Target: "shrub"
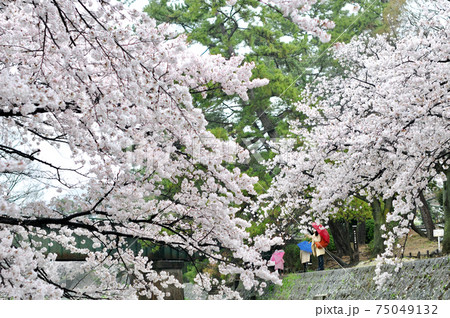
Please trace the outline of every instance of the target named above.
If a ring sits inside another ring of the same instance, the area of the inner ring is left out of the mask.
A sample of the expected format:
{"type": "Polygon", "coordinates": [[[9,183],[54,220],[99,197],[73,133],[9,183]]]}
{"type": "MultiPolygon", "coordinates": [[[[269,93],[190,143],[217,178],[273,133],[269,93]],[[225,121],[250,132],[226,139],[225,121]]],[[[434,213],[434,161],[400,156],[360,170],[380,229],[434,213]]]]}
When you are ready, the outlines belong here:
{"type": "Polygon", "coordinates": [[[285,270],[293,271],[295,272],[299,271],[302,266],[300,260],[300,250],[296,243],[291,243],[293,244],[288,244],[283,247],[285,254],[283,258],[285,262],[284,264],[285,270]]]}

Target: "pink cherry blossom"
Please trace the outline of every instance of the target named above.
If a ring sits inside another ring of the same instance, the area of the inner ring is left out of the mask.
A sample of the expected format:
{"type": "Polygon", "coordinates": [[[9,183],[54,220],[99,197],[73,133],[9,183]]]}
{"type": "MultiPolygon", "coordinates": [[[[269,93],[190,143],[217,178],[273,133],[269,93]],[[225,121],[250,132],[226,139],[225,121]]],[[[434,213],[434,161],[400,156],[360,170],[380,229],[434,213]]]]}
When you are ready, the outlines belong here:
{"type": "MultiPolygon", "coordinates": [[[[249,155],[233,142],[217,140],[207,129],[204,115],[192,104],[193,96],[210,87],[246,99],[248,89],[267,84],[265,79],[251,79],[253,64],[243,62],[243,57],[234,57],[228,60],[216,55],[199,56],[189,50],[184,36],[176,36],[168,24],[159,25],[144,14],[123,9],[123,5],[108,1],[20,0],[0,3],[0,126],[9,133],[2,135],[0,145],[0,174],[20,174],[25,178],[40,180],[50,187],[55,186],[72,195],[59,199],[28,202],[20,205],[11,201],[0,185],[0,297],[17,299],[80,298],[135,298],[139,295],[162,298],[166,295],[159,286],[183,287],[173,276],[154,270],[151,260],[141,253],[135,255],[129,247],[128,239],[140,240],[158,245],[167,245],[192,255],[196,253],[224,265],[219,268],[225,273],[243,277],[246,287],[258,289],[260,278],[280,283],[278,276],[269,271],[260,251],[280,242],[275,239],[254,238],[256,243],[262,240],[268,245],[261,246],[252,244],[246,228],[251,224],[239,216],[239,205],[250,200],[246,193],[254,194],[253,185],[256,180],[241,173],[240,169],[228,170],[222,163],[245,159],[249,155]],[[70,278],[85,273],[101,279],[92,284],[79,284],[71,289],[64,288],[53,253],[47,254],[47,247],[30,240],[31,237],[49,239],[72,252],[88,254],[86,262],[70,271],[70,278]],[[74,165],[69,167],[52,158],[42,159],[39,154],[45,145],[69,151],[74,165]],[[75,246],[75,236],[82,236],[85,244],[80,247],[75,246]]],[[[239,296],[224,285],[222,289],[230,298],[239,296]]]]}
{"type": "Polygon", "coordinates": [[[393,212],[387,216],[387,222],[394,221],[399,223],[390,231],[386,231],[385,238],[386,252],[380,256],[377,272],[377,284],[382,285],[390,276],[380,270],[382,263],[395,263],[392,253],[395,241],[406,234],[419,200],[419,193],[436,177],[444,179],[450,163],[449,151],[450,139],[449,85],[450,71],[448,65],[450,61],[449,29],[450,3],[446,1],[437,1],[421,9],[422,16],[414,27],[410,24],[407,35],[392,42],[384,36],[354,38],[348,45],[340,45],[335,50],[335,56],[348,69],[343,76],[331,78],[323,77],[307,89],[302,102],[296,108],[308,117],[304,120],[291,121],[291,133],[299,139],[285,140],[277,146],[278,156],[268,163],[269,167],[280,166],[282,171],[276,178],[269,192],[260,198],[267,211],[280,205],[282,211],[282,217],[286,223],[294,211],[306,211],[298,222],[303,225],[316,218],[326,223],[329,217],[337,211],[336,203],[346,202],[356,196],[364,196],[368,201],[393,198],[393,212]]]}

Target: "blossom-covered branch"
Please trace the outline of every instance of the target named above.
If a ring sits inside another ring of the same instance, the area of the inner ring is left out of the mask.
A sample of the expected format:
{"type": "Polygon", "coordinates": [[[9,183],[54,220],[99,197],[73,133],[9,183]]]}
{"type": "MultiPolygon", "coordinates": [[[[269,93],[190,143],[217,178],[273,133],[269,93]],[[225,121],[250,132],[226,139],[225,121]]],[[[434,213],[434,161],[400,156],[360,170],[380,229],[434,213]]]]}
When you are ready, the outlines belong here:
{"type": "MultiPolygon", "coordinates": [[[[268,194],[262,197],[262,202],[269,200],[266,210],[281,204],[284,216],[289,216],[294,210],[303,208],[309,210],[299,219],[304,224],[315,218],[319,218],[326,222],[329,216],[338,211],[339,205],[355,196],[371,202],[381,199],[393,201],[393,211],[387,215],[386,222],[396,222],[392,231],[385,230],[386,252],[382,255],[384,261],[390,262],[395,240],[407,233],[409,225],[414,217],[414,210],[422,204],[419,195],[435,177],[445,180],[448,174],[450,161],[450,94],[450,67],[445,67],[450,56],[449,39],[450,5],[448,1],[437,1],[423,9],[418,31],[414,27],[406,37],[391,42],[384,36],[369,37],[363,36],[337,48],[334,54],[347,69],[343,76],[332,78],[322,78],[309,87],[302,102],[298,104],[298,110],[306,115],[306,119],[291,122],[291,131],[298,139],[286,140],[279,146],[279,154],[269,165],[281,165],[281,171],[268,194]]],[[[378,268],[380,285],[387,278],[378,268]]]]}
{"type": "MultiPolygon", "coordinates": [[[[260,288],[259,278],[279,282],[279,278],[269,271],[260,253],[277,243],[278,239],[264,236],[251,238],[245,229],[251,224],[236,215],[241,203],[250,201],[247,194],[253,194],[254,179],[242,174],[239,169],[229,170],[222,163],[243,160],[249,155],[232,141],[220,141],[206,130],[206,122],[200,110],[193,108],[191,92],[212,83],[228,94],[235,94],[246,100],[246,90],[266,84],[267,80],[251,79],[253,65],[236,56],[228,60],[220,56],[205,55],[201,57],[189,51],[184,36],[176,36],[168,24],[156,25],[155,21],[138,12],[125,10],[121,4],[108,1],[21,0],[0,2],[0,125],[12,132],[0,139],[0,174],[25,171],[31,162],[39,163],[42,174],[55,176],[65,191],[70,186],[71,196],[16,205],[2,192],[0,199],[0,298],[59,298],[65,296],[75,298],[134,298],[139,294],[162,299],[165,295],[159,286],[170,284],[181,287],[181,283],[171,276],[156,272],[147,256],[131,251],[126,239],[133,238],[152,244],[169,246],[219,262],[222,273],[239,275],[247,288],[260,288]],[[61,285],[54,254],[48,253],[45,247],[35,242],[34,238],[49,240],[72,252],[87,255],[86,261],[79,271],[102,277],[100,282],[89,285],[78,284],[70,292],[61,285]],[[75,168],[63,168],[54,156],[40,157],[44,145],[57,149],[66,144],[75,168]],[[80,248],[74,244],[75,237],[83,237],[94,246],[80,248]],[[127,280],[118,280],[114,273],[125,271],[127,280]],[[74,171],[82,180],[73,181],[74,171]]],[[[224,287],[233,298],[238,296],[224,287]]]]}

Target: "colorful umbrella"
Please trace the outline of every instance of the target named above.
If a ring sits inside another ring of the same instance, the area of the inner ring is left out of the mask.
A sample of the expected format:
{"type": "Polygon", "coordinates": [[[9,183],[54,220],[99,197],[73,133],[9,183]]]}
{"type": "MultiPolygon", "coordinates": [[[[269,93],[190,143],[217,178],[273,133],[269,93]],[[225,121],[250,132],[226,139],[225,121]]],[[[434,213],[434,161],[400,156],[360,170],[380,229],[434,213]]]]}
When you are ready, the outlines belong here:
{"type": "Polygon", "coordinates": [[[271,261],[275,262],[275,269],[284,269],[284,262],[283,257],[285,253],[283,250],[276,250],[272,255],[270,261],[271,261]]]}
{"type": "Polygon", "coordinates": [[[307,241],[303,241],[297,244],[297,245],[300,249],[301,250],[306,251],[304,252],[312,253],[311,244],[312,243],[307,241]]]}
{"type": "Polygon", "coordinates": [[[314,229],[319,233],[323,240],[329,243],[330,239],[329,233],[328,232],[323,225],[313,222],[312,224],[311,224],[314,229]]]}

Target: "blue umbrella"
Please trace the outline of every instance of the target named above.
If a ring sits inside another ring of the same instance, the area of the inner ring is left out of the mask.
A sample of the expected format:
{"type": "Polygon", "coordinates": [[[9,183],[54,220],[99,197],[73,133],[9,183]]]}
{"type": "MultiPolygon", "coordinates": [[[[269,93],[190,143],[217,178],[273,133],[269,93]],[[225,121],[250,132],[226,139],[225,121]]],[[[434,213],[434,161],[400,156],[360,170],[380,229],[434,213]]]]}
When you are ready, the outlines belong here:
{"type": "Polygon", "coordinates": [[[303,241],[297,244],[297,245],[300,249],[301,250],[306,251],[304,252],[312,253],[311,244],[311,243],[307,241],[303,241]]]}

